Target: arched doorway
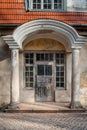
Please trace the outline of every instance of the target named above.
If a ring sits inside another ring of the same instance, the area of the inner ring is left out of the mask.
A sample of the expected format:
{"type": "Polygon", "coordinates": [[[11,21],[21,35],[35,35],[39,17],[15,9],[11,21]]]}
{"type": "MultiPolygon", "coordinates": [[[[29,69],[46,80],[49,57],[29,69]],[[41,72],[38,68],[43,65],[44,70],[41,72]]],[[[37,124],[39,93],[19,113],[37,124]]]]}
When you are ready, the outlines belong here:
{"type": "MultiPolygon", "coordinates": [[[[21,51],[19,52],[23,51],[23,47],[33,40],[37,39],[44,38],[55,40],[58,42],[62,43],[62,44],[64,47],[66,52],[68,53],[72,53],[72,57],[70,57],[70,62],[72,68],[68,67],[70,71],[68,71],[67,75],[66,83],[69,83],[69,85],[71,89],[71,95],[68,97],[71,97],[71,105],[72,107],[76,107],[80,106],[80,100],[79,96],[80,96],[79,92],[80,82],[79,63],[79,55],[80,49],[85,42],[86,42],[86,38],[78,35],[78,34],[75,30],[75,29],[68,25],[59,21],[52,20],[48,19],[41,19],[39,20],[35,20],[24,24],[19,27],[14,31],[13,35],[5,36],[1,37],[4,39],[11,49],[11,66],[12,64],[11,77],[11,104],[13,104],[19,102],[20,97],[19,94],[19,88],[20,84],[19,79],[19,53],[18,49],[21,51]],[[69,77],[69,79],[71,78],[73,80],[68,80],[69,77]],[[14,67],[13,65],[14,63],[14,67]],[[15,90],[17,91],[14,91],[15,90]]],[[[58,91],[55,95],[56,99],[58,100],[58,95],[62,94],[63,95],[65,93],[59,92],[58,94],[58,91]]],[[[66,97],[62,96],[64,102],[64,99],[67,99],[67,91],[66,93],[66,97]]],[[[66,59],[69,59],[69,58],[66,57],[66,59]]],[[[51,65],[50,67],[47,68],[51,68],[51,65]]],[[[60,97],[59,100],[61,101],[60,97]]],[[[22,81],[23,83],[23,78],[22,81]]],[[[39,68],[38,66],[37,68],[39,68]]]]}
{"type": "Polygon", "coordinates": [[[66,51],[64,46],[59,42],[55,40],[44,38],[39,38],[41,39],[37,39],[30,42],[23,47],[24,52],[25,70],[25,78],[24,76],[25,82],[25,87],[34,89],[35,94],[35,101],[55,101],[55,93],[56,89],[65,89],[65,59],[66,51]]]}

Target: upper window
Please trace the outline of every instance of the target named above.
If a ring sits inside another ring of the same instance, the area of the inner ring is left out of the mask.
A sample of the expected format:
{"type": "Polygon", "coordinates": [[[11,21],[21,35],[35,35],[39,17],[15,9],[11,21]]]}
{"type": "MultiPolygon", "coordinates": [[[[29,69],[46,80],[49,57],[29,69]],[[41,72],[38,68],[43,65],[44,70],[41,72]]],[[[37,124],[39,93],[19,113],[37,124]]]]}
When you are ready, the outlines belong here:
{"type": "Polygon", "coordinates": [[[45,11],[49,10],[48,11],[52,10],[56,10],[61,11],[65,10],[65,2],[64,1],[66,0],[27,0],[27,4],[26,2],[28,10],[36,10],[34,11],[41,10],[47,10],[45,11]]]}

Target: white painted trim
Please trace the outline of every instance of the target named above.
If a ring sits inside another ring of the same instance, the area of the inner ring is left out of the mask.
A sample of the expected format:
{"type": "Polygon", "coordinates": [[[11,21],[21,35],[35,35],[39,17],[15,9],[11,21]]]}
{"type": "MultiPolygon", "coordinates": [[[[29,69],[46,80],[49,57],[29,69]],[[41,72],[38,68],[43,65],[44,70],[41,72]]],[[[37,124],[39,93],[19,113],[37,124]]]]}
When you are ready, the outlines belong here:
{"type": "MultiPolygon", "coordinates": [[[[62,6],[62,8],[60,9],[56,8],[58,9],[54,9],[54,3],[55,3],[54,0],[51,0],[51,9],[44,9],[44,4],[44,0],[41,0],[41,3],[38,3],[39,4],[41,5],[41,8],[39,9],[36,7],[34,10],[33,5],[34,4],[38,5],[37,4],[37,2],[34,3],[33,0],[29,0],[29,10],[35,11],[40,10],[42,11],[46,10],[50,11],[48,10],[55,10],[53,11],[58,10],[62,10],[60,11],[64,10],[64,0],[60,1],[62,2],[57,2],[56,4],[61,4],[62,6]]],[[[50,4],[48,3],[50,2],[46,3],[45,4],[50,4]]]]}

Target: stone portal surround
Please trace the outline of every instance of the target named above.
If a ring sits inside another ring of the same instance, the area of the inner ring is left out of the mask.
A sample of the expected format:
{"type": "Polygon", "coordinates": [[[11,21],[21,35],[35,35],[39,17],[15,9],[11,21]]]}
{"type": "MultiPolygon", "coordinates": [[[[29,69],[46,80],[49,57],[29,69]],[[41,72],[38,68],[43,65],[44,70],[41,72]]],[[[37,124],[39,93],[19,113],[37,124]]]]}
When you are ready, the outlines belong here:
{"type": "MultiPolygon", "coordinates": [[[[79,94],[80,90],[80,73],[79,68],[80,70],[79,65],[79,56],[80,48],[73,48],[72,51],[72,93],[71,102],[71,106],[69,107],[74,108],[76,108],[81,107],[80,100],[80,92],[79,94]]],[[[19,89],[19,50],[17,49],[11,49],[11,101],[10,103],[12,107],[16,107],[18,106],[20,102],[19,89]]]]}
{"type": "MultiPolygon", "coordinates": [[[[57,37],[61,35],[64,37],[65,37],[66,41],[64,46],[67,48],[66,45],[67,47],[66,43],[71,47],[72,53],[72,87],[71,91],[72,95],[71,100],[71,108],[81,107],[80,102],[80,95],[79,91],[80,87],[80,81],[79,64],[79,56],[80,48],[87,42],[87,38],[85,37],[79,36],[75,30],[70,26],[64,23],[57,21],[53,20],[49,20],[43,19],[45,20],[37,20],[27,23],[24,24],[17,28],[13,34],[13,35],[4,36],[2,37],[4,41],[8,44],[10,49],[11,49],[11,89],[10,87],[11,93],[11,101],[10,103],[12,107],[15,106],[17,107],[20,101],[19,100],[19,50],[22,46],[23,40],[24,42],[26,38],[35,31],[35,32],[43,29],[44,30],[53,30],[57,36],[57,37]],[[56,27],[56,31],[55,29],[56,27]]],[[[50,35],[51,35],[50,31],[49,34],[50,35]]]]}

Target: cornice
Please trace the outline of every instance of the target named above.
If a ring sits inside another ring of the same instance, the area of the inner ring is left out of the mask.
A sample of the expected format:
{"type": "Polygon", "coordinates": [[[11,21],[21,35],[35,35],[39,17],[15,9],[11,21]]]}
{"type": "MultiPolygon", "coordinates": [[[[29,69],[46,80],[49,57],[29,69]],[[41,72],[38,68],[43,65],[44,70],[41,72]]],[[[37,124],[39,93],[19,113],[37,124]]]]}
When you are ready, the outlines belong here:
{"type": "Polygon", "coordinates": [[[15,48],[19,48],[19,46],[15,41],[12,35],[8,35],[6,36],[2,36],[3,40],[8,44],[9,48],[12,48],[10,49],[15,48]]]}
{"type": "MultiPolygon", "coordinates": [[[[75,48],[80,48],[84,45],[83,44],[87,43],[87,37],[81,36],[79,35],[75,29],[67,24],[63,23],[59,21],[46,19],[38,19],[40,20],[36,20],[29,22],[28,22],[20,26],[14,31],[12,35],[2,36],[3,40],[9,45],[9,48],[20,48],[20,50],[23,46],[24,41],[25,42],[27,38],[31,36],[32,37],[34,37],[36,32],[37,35],[41,35],[37,33],[40,31],[42,31],[42,32],[47,30],[48,31],[48,35],[52,36],[52,33],[54,36],[54,34],[58,37],[62,36],[60,37],[67,40],[66,41],[66,42],[63,43],[66,49],[67,49],[67,46],[70,46],[70,48],[77,47],[75,48]]],[[[42,35],[44,35],[43,33],[42,35]]],[[[59,38],[58,39],[59,41],[59,38]]]]}

